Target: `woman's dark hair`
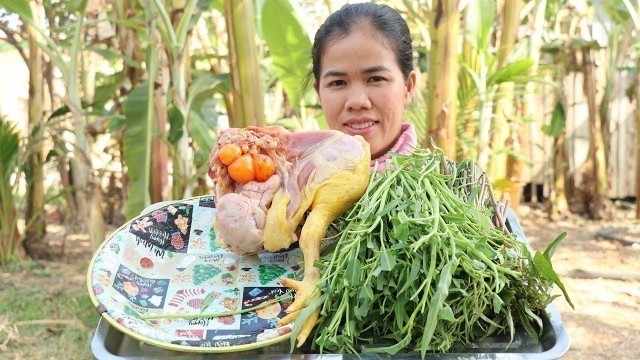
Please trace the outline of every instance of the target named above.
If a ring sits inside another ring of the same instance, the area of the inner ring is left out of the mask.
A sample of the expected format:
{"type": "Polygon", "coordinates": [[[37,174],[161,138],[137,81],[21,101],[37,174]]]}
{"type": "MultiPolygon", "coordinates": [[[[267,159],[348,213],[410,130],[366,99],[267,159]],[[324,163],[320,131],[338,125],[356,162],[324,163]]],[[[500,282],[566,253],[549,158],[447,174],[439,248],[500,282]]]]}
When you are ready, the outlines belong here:
{"type": "Polygon", "coordinates": [[[356,27],[366,24],[372,26],[385,40],[395,54],[398,64],[403,75],[406,80],[413,69],[413,54],[410,33],[406,22],[397,11],[386,5],[367,3],[347,4],[329,16],[319,28],[316,33],[311,53],[312,61],[312,72],[315,79],[319,80],[321,62],[328,43],[338,38],[348,36],[356,27]]]}

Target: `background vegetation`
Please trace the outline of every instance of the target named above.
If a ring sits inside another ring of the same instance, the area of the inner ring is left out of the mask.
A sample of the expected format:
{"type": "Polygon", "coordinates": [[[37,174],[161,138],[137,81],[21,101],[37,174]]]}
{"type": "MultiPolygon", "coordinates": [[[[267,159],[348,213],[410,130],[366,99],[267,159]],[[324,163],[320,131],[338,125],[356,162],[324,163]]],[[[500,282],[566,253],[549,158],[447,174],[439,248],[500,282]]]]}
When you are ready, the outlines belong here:
{"type": "MultiPolygon", "coordinates": [[[[51,242],[51,217],[58,217],[64,226],[89,235],[94,249],[105,239],[105,230],[123,223],[151,203],[211,193],[207,176],[208,156],[220,128],[280,124],[295,131],[326,128],[313,90],[300,87],[311,66],[309,55],[313,33],[325,17],[346,1],[268,0],[0,0],[0,50],[17,50],[29,69],[28,121],[23,127],[0,113],[0,267],[2,276],[18,271],[31,271],[38,279],[63,275],[37,268],[31,259],[48,259],[64,251],[64,243],[51,242]]],[[[616,121],[614,89],[627,84],[626,96],[635,103],[640,95],[637,66],[640,62],[640,6],[636,0],[382,0],[402,13],[412,30],[420,87],[406,118],[417,126],[422,146],[439,145],[453,159],[470,158],[486,170],[501,198],[517,209],[526,184],[544,183],[542,198],[530,189],[528,199],[544,200],[549,218],[556,219],[571,211],[601,220],[611,217],[612,169],[615,157],[611,133],[616,121]],[[579,139],[569,119],[569,109],[575,105],[576,91],[568,85],[577,76],[581,77],[579,92],[585,104],[586,138],[579,139]],[[585,145],[586,159],[579,167],[570,168],[571,145],[579,140],[585,145]],[[531,170],[542,164],[545,169],[539,177],[531,170]]],[[[43,296],[36,287],[27,294],[18,289],[0,292],[0,350],[17,330],[15,325],[40,328],[39,337],[64,331],[64,338],[76,343],[93,324],[74,323],[63,328],[29,322],[52,313],[63,319],[70,305],[81,304],[81,320],[92,311],[84,289],[59,290],[59,298],[51,308],[41,307],[43,296]],[[3,327],[3,314],[13,314],[13,325],[3,327]],[[17,299],[37,299],[13,307],[17,299]]],[[[637,172],[640,146],[634,144],[629,168],[637,172]]],[[[629,132],[640,132],[640,113],[636,111],[629,132]]]]}
{"type": "MultiPolygon", "coordinates": [[[[63,208],[70,225],[84,227],[96,245],[104,239],[104,223],[122,222],[152,203],[211,192],[207,179],[208,154],[220,128],[253,125],[280,124],[297,131],[326,127],[312,90],[300,88],[310,68],[311,34],[324,17],[342,3],[280,0],[237,1],[233,0],[0,0],[0,27],[3,41],[17,49],[30,70],[28,121],[25,134],[18,132],[10,119],[1,119],[0,203],[2,207],[0,264],[7,264],[12,258],[39,257],[47,255],[44,209],[47,203],[63,208]]],[[[583,203],[576,209],[598,219],[609,216],[609,186],[611,91],[615,81],[612,68],[628,63],[636,74],[637,53],[638,3],[628,0],[597,2],[557,0],[504,1],[484,0],[466,2],[457,0],[405,1],[384,1],[404,14],[413,33],[421,87],[413,106],[407,111],[407,119],[418,126],[421,144],[428,147],[432,141],[454,159],[470,158],[488,171],[496,189],[517,208],[532,160],[526,156],[533,145],[530,128],[542,129],[552,144],[544,160],[552,171],[547,171],[549,215],[555,217],[570,210],[568,202],[583,203]],[[569,73],[581,73],[588,112],[588,156],[578,174],[568,172],[566,114],[568,100],[562,83],[569,73]],[[552,92],[552,112],[540,115],[542,93],[552,92]],[[606,24],[606,46],[595,40],[595,24],[606,24]],[[596,62],[607,66],[605,82],[596,84],[596,62]]],[[[628,88],[630,98],[639,89],[628,88]]]]}
{"type": "MultiPolygon", "coordinates": [[[[311,36],[319,23],[343,2],[272,0],[241,1],[231,0],[0,0],[0,39],[18,50],[30,70],[28,121],[23,134],[17,131],[11,119],[1,118],[0,203],[2,207],[0,264],[6,264],[14,258],[43,257],[50,251],[46,243],[45,205],[50,204],[64,209],[68,224],[85,228],[96,246],[104,239],[104,225],[129,219],[150,203],[211,192],[207,178],[208,154],[221,128],[254,125],[281,124],[295,131],[326,127],[313,90],[300,88],[310,68],[311,36]]],[[[537,0],[523,1],[396,0],[384,1],[402,13],[409,23],[414,40],[421,89],[406,118],[417,125],[422,146],[439,145],[453,159],[471,158],[487,171],[500,194],[517,208],[534,161],[528,158],[532,147],[540,146],[540,139],[531,139],[531,128],[541,129],[548,139],[543,161],[550,165],[545,173],[549,216],[556,217],[572,209],[598,219],[610,216],[609,200],[611,91],[616,80],[611,69],[626,64],[635,72],[639,5],[632,0],[600,1],[537,0]],[[570,105],[563,84],[570,73],[582,75],[585,102],[588,106],[588,157],[578,171],[568,172],[566,110],[570,105]],[[595,24],[606,27],[606,44],[596,41],[595,24]],[[596,62],[607,66],[604,82],[596,81],[596,62]],[[553,111],[541,115],[543,92],[553,111]]],[[[629,96],[634,97],[638,87],[630,87],[629,96]]]]}

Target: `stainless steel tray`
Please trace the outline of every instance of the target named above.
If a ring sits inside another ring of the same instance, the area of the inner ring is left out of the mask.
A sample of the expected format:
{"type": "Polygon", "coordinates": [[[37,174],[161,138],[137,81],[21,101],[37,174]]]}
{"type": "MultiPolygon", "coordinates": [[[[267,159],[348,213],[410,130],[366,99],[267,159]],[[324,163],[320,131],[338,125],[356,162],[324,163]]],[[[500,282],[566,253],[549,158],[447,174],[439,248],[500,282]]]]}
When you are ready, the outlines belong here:
{"type": "MultiPolygon", "coordinates": [[[[253,350],[231,353],[204,354],[180,352],[156,347],[135,339],[121,332],[109,324],[105,319],[101,318],[99,322],[91,343],[91,349],[95,358],[107,360],[116,359],[138,360],[147,359],[218,359],[222,360],[237,359],[265,360],[288,359],[420,359],[420,355],[416,353],[407,353],[392,355],[377,354],[373,355],[317,354],[311,353],[309,349],[297,350],[293,353],[289,353],[290,345],[288,341],[253,350]]],[[[543,333],[538,344],[534,343],[532,338],[522,329],[517,329],[515,336],[510,345],[507,335],[491,337],[480,343],[476,343],[468,347],[453,347],[449,352],[441,354],[428,354],[428,358],[447,359],[557,359],[561,357],[568,351],[570,344],[569,336],[555,305],[551,304],[547,308],[547,316],[543,316],[543,333]]],[[[508,228],[519,237],[525,239],[522,229],[514,213],[509,211],[507,221],[508,228]]]]}

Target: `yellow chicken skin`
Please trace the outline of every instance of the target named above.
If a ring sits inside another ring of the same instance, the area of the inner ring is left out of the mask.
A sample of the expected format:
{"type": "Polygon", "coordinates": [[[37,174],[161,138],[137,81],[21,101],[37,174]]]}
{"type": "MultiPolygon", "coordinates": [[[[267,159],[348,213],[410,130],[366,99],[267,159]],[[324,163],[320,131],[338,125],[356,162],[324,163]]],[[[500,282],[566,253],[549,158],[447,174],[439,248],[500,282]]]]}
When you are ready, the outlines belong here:
{"type": "MultiPolygon", "coordinates": [[[[282,284],[296,291],[296,300],[285,310],[290,314],[278,322],[279,326],[287,324],[296,318],[300,310],[313,300],[311,297],[320,278],[320,270],[313,265],[319,259],[321,245],[330,224],[338,217],[353,205],[365,192],[368,184],[370,156],[362,156],[361,160],[352,171],[346,172],[337,167],[331,171],[327,169],[316,169],[305,190],[303,203],[299,206],[293,217],[293,221],[283,222],[282,212],[289,201],[289,196],[281,189],[275,196],[270,210],[279,210],[279,213],[269,211],[265,231],[264,248],[269,251],[275,251],[288,247],[287,238],[282,235],[283,230],[290,232],[294,231],[300,219],[308,208],[312,208],[302,228],[299,244],[304,257],[304,275],[301,281],[285,278],[280,279],[282,284]],[[315,175],[320,179],[312,179],[315,175]]],[[[318,309],[306,321],[297,337],[298,348],[304,343],[316,323],[320,310],[318,309]]],[[[362,139],[365,153],[369,153],[368,144],[362,139]]]]}
{"type": "MultiPolygon", "coordinates": [[[[283,129],[276,135],[282,137],[276,142],[262,138],[256,142],[272,144],[278,143],[281,157],[274,156],[277,170],[275,176],[263,183],[250,182],[245,184],[236,184],[226,178],[221,181],[212,176],[216,184],[216,205],[218,211],[214,222],[218,239],[234,252],[246,254],[262,250],[275,251],[286,249],[297,240],[296,229],[304,219],[299,241],[300,248],[303,254],[304,272],[302,280],[280,278],[282,284],[297,291],[295,301],[286,309],[287,315],[277,323],[281,326],[295,320],[301,310],[311,301],[320,277],[320,270],[313,265],[320,257],[321,245],[330,224],[356,202],[365,193],[369,179],[370,152],[368,143],[361,136],[350,136],[334,130],[292,133],[283,129]],[[282,144],[287,150],[282,152],[282,144]]],[[[320,309],[306,320],[297,338],[298,348],[305,342],[317,321],[320,309]]],[[[217,162],[214,148],[210,174],[225,174],[225,168],[217,162]]],[[[252,139],[244,134],[227,137],[233,139],[252,139]]],[[[218,148],[224,145],[219,140],[218,148]]]]}

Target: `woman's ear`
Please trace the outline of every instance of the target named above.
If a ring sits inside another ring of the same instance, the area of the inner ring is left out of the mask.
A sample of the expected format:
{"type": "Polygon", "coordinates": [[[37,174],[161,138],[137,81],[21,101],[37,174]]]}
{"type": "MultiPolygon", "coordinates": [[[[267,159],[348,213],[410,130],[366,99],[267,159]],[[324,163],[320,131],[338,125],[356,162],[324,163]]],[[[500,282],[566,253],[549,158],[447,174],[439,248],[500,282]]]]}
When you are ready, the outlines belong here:
{"type": "Polygon", "coordinates": [[[404,105],[406,106],[410,105],[412,100],[417,80],[416,81],[417,77],[415,70],[412,70],[409,74],[406,81],[406,91],[404,101],[404,105]]]}
{"type": "Polygon", "coordinates": [[[319,89],[317,81],[316,80],[313,84],[313,87],[316,92],[318,96],[318,103],[321,104],[321,101],[319,89]]]}

